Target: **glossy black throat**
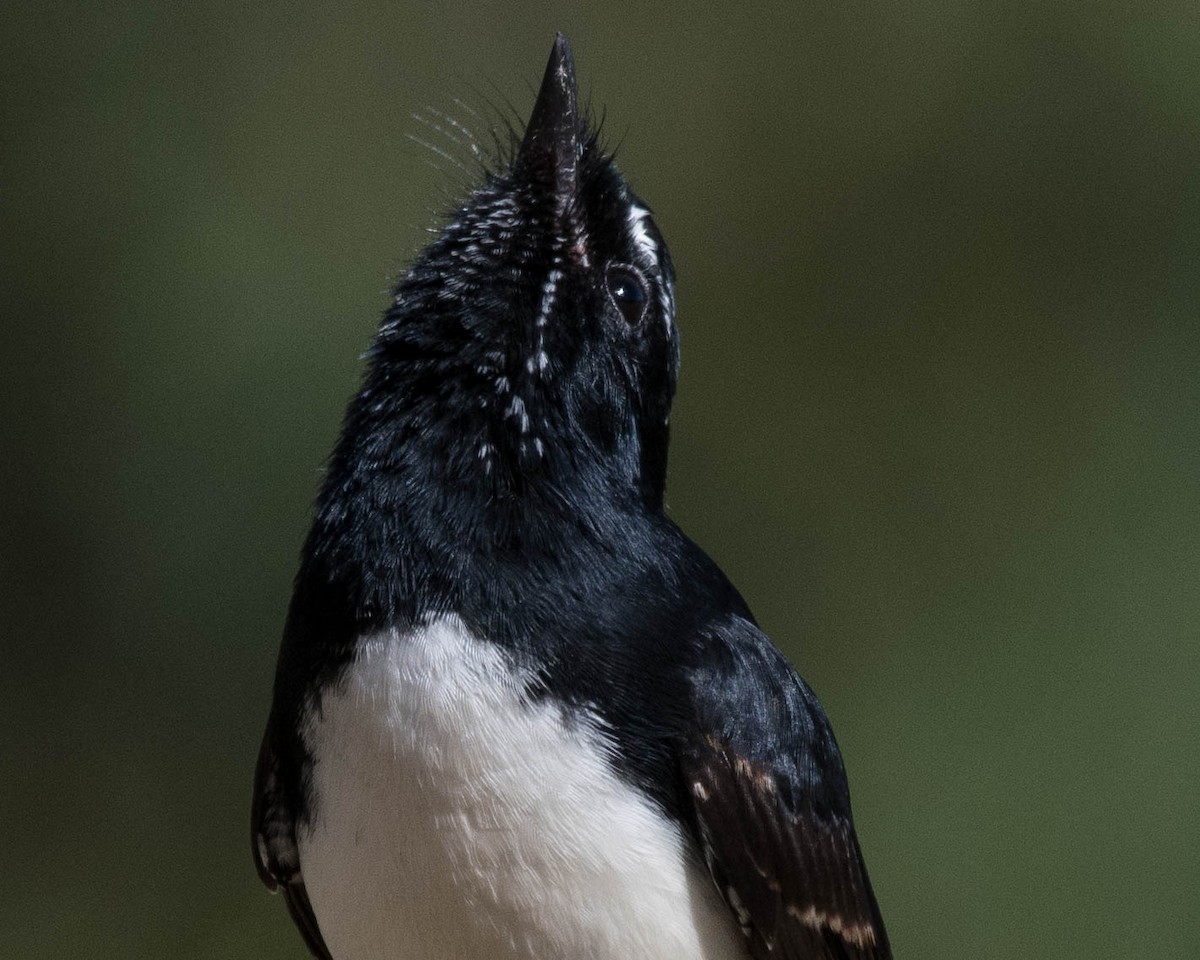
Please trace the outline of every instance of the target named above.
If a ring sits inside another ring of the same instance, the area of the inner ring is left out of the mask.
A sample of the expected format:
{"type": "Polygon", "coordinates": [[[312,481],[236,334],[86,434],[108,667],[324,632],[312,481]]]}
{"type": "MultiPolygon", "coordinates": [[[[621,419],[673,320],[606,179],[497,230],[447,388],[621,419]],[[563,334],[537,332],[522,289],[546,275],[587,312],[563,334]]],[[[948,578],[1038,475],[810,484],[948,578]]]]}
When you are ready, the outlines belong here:
{"type": "MultiPolygon", "coordinates": [[[[724,575],[663,513],[669,414],[679,364],[671,260],[647,206],[631,192],[578,109],[571,51],[561,37],[555,46],[527,130],[508,158],[489,174],[400,282],[373,345],[363,386],[352,400],[320,494],[289,611],[277,680],[276,705],[315,704],[356,650],[360,637],[386,628],[404,631],[437,615],[454,613],[478,636],[502,646],[532,678],[529,694],[597,708],[618,734],[635,774],[648,783],[665,723],[657,714],[679,708],[657,692],[681,687],[663,672],[685,669],[690,655],[677,641],[716,616],[749,612],[724,575]]],[[[292,715],[280,725],[297,728],[302,718],[292,715]]],[[[292,743],[294,760],[305,763],[298,742],[292,743]]]]}

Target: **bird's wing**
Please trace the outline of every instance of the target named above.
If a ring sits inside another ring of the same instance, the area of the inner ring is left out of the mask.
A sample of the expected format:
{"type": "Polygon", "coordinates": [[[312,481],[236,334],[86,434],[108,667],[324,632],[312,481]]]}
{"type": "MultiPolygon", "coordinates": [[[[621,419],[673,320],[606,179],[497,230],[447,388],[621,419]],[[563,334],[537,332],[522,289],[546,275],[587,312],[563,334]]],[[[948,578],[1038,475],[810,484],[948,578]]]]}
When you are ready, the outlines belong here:
{"type": "Polygon", "coordinates": [[[736,617],[730,623],[707,633],[701,665],[690,675],[694,730],[686,736],[680,751],[681,791],[685,813],[714,881],[741,926],[754,958],[778,960],[890,960],[892,955],[854,831],[845,776],[836,742],[816,697],[766,637],[748,622],[736,617]]]}
{"type": "Polygon", "coordinates": [[[333,960],[322,937],[301,875],[294,817],[284,793],[280,768],[275,748],[272,722],[268,724],[260,751],[256,770],[252,814],[252,844],[257,870],[263,882],[271,891],[282,891],[290,914],[312,954],[319,960],[333,960]]]}

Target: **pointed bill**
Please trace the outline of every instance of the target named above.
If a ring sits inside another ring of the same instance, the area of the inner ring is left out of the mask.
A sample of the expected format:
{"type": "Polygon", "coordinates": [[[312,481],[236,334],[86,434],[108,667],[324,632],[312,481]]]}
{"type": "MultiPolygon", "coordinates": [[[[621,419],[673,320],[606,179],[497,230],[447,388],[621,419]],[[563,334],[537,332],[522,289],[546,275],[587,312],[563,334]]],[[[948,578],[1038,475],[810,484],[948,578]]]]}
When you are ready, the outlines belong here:
{"type": "Polygon", "coordinates": [[[538,177],[554,183],[556,194],[563,203],[575,193],[577,168],[580,152],[580,122],[574,61],[570,45],[562,33],[558,32],[546,69],[517,157],[517,165],[538,177]]]}

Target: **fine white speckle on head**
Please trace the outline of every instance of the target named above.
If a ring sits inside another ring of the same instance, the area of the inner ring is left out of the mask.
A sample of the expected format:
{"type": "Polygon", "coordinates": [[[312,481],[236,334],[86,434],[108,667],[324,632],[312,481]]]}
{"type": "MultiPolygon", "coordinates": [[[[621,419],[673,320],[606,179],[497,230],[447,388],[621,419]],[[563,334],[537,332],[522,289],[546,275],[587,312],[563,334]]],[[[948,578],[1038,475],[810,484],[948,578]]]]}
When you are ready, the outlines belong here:
{"type": "Polygon", "coordinates": [[[520,396],[514,395],[506,412],[507,416],[517,419],[520,431],[523,434],[528,433],[529,427],[529,420],[524,401],[520,396]]]}
{"type": "MultiPolygon", "coordinates": [[[[568,242],[566,237],[556,235],[554,239],[555,245],[550,267],[542,286],[540,303],[535,321],[536,343],[533,352],[525,361],[525,371],[532,376],[542,376],[549,366],[549,356],[545,348],[545,331],[554,308],[559,284],[563,277],[563,251],[568,242]]],[[[520,432],[523,436],[529,432],[530,422],[523,398],[514,395],[506,415],[517,419],[520,432]]],[[[535,437],[534,448],[539,459],[544,455],[544,443],[535,437]]],[[[523,454],[527,446],[522,442],[520,449],[523,454]]]]}
{"type": "Polygon", "coordinates": [[[554,266],[550,270],[542,288],[542,297],[536,324],[537,328],[543,328],[547,323],[553,306],[558,284],[563,275],[561,268],[561,257],[556,255],[553,261],[554,266]]]}

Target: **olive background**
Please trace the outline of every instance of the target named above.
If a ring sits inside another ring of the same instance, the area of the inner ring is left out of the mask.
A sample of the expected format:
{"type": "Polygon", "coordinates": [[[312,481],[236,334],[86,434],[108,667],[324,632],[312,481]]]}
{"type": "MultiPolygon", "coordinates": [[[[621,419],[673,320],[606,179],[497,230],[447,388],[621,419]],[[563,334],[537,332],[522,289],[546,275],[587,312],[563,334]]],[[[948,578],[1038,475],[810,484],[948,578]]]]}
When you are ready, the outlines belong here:
{"type": "Polygon", "coordinates": [[[824,700],[846,756],[862,843],[898,958],[1191,958],[1200,955],[1200,697],[1200,417],[1200,23],[1193,2],[720,4],[155,3],[8,4],[0,15],[0,444],[0,851],[0,956],[7,958],[302,958],[301,941],[253,872],[247,827],[251,779],[289,587],[316,483],[391,284],[473,177],[470,151],[412,115],[448,114],[477,133],[530,106],[556,28],[573,39],[581,81],[631,182],[653,207],[676,260],[683,356],[668,496],[672,516],[719,561],[824,700]]]}

